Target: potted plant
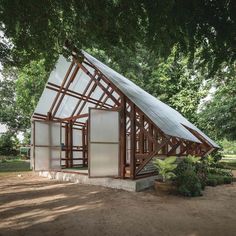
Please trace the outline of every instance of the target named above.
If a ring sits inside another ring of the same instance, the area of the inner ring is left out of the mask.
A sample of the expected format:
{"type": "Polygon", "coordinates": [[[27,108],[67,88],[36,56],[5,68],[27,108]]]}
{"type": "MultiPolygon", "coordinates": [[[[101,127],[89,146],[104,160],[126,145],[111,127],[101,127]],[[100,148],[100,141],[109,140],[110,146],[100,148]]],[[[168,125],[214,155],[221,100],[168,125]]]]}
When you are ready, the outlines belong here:
{"type": "Polygon", "coordinates": [[[153,162],[153,163],[157,170],[159,175],[160,179],[155,180],[154,186],[157,191],[170,192],[174,190],[175,188],[174,184],[173,183],[171,180],[175,177],[175,175],[173,171],[176,169],[177,165],[175,162],[176,162],[176,157],[168,157],[163,160],[159,159],[155,159],[153,162]]]}

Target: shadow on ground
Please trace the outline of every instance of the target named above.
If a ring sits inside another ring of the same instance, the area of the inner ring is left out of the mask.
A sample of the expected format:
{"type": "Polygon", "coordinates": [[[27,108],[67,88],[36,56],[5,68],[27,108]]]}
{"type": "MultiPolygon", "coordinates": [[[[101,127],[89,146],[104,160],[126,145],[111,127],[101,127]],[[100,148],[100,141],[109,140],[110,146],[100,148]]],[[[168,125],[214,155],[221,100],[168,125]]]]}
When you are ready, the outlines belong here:
{"type": "Polygon", "coordinates": [[[138,193],[134,193],[118,190],[114,190],[101,187],[58,182],[41,178],[30,173],[25,173],[22,178],[14,174],[0,179],[0,235],[47,235],[118,235],[218,235],[234,235],[236,228],[235,223],[236,185],[221,186],[214,188],[208,188],[203,197],[189,199],[176,196],[160,196],[151,191],[138,193]]]}

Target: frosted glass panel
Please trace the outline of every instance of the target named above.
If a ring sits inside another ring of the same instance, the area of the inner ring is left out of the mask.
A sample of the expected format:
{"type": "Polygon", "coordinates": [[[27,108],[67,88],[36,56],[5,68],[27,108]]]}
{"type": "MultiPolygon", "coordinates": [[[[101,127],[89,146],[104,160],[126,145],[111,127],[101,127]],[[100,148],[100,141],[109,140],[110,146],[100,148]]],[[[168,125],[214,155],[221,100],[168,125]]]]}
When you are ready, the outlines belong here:
{"type": "Polygon", "coordinates": [[[51,159],[50,157],[51,165],[51,169],[60,169],[60,149],[58,148],[56,149],[51,149],[51,159]]]}
{"type": "Polygon", "coordinates": [[[103,144],[91,143],[90,146],[90,157],[91,155],[90,162],[90,175],[91,177],[102,176],[117,176],[118,174],[118,162],[119,144],[103,144]]]}
{"type": "MultiPolygon", "coordinates": [[[[61,133],[60,123],[50,122],[43,122],[35,121],[35,142],[34,146],[35,150],[35,155],[32,159],[35,164],[34,169],[39,170],[60,169],[60,161],[61,149],[60,144],[61,146],[60,131],[61,133]]],[[[33,150],[32,153],[34,153],[33,150]]]]}
{"type": "Polygon", "coordinates": [[[49,145],[50,141],[49,143],[49,124],[45,122],[36,122],[35,120],[35,145],[49,145]]]}
{"type": "Polygon", "coordinates": [[[35,114],[36,113],[47,115],[47,113],[50,109],[55,97],[57,93],[55,91],[45,88],[42,94],[35,110],[35,114]]]}
{"type": "Polygon", "coordinates": [[[90,136],[90,141],[93,142],[119,142],[119,113],[115,111],[111,111],[99,110],[91,109],[90,112],[90,125],[91,129],[90,136]]]}
{"type": "Polygon", "coordinates": [[[50,123],[51,127],[51,146],[60,146],[61,141],[60,140],[60,123],[50,123]]]}
{"type": "Polygon", "coordinates": [[[49,156],[50,152],[50,149],[47,147],[35,147],[35,169],[36,171],[41,170],[49,170],[50,168],[50,164],[49,160],[50,154],[49,156]]]}
{"type": "Polygon", "coordinates": [[[91,177],[114,176],[119,176],[119,113],[115,111],[110,111],[95,109],[90,109],[90,125],[89,129],[90,133],[89,144],[89,171],[91,177]]]}
{"type": "Polygon", "coordinates": [[[65,95],[62,101],[56,114],[56,117],[65,118],[71,116],[72,113],[78,102],[78,99],[67,95],[65,95]]]}
{"type": "Polygon", "coordinates": [[[81,146],[82,144],[82,130],[73,129],[73,145],[76,146],[81,146]]]}
{"type": "MultiPolygon", "coordinates": [[[[71,64],[71,61],[65,60],[67,59],[62,56],[60,56],[58,60],[54,70],[51,73],[48,81],[52,83],[54,83],[58,85],[61,85],[62,82],[71,64]]],[[[72,70],[69,77],[70,77],[74,70],[75,66],[73,66],[72,70]]]]}

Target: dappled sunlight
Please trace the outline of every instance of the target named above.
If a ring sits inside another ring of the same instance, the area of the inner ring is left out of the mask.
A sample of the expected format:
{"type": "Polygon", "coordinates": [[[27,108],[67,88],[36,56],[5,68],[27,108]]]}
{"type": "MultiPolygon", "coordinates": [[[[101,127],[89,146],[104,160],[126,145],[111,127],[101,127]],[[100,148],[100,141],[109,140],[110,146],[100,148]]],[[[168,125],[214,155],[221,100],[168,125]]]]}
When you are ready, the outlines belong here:
{"type": "Polygon", "coordinates": [[[0,179],[0,188],[5,191],[0,191],[0,235],[17,235],[15,236],[28,235],[40,236],[71,235],[148,235],[171,235],[180,235],[193,236],[201,236],[215,232],[222,233],[227,228],[228,232],[233,232],[236,210],[234,207],[236,199],[236,183],[226,186],[206,189],[206,193],[203,197],[191,198],[192,199],[170,195],[158,195],[151,190],[137,193],[105,188],[103,187],[70,183],[62,183],[57,181],[47,180],[39,177],[27,178],[18,178],[14,177],[7,180],[7,181],[0,179]]]}

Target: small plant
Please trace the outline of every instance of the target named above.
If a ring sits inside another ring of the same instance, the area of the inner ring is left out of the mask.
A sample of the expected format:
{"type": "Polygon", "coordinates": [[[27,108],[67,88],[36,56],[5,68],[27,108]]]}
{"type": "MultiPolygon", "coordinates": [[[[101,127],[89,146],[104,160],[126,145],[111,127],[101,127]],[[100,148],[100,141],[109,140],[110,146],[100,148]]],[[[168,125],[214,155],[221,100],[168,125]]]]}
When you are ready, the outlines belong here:
{"type": "Polygon", "coordinates": [[[175,177],[176,176],[173,171],[176,169],[177,165],[176,163],[175,165],[176,159],[176,157],[169,157],[163,160],[159,159],[155,159],[153,162],[158,172],[161,177],[163,182],[167,182],[166,181],[171,179],[175,177]]]}
{"type": "Polygon", "coordinates": [[[190,158],[186,158],[184,159],[180,162],[175,170],[176,178],[176,182],[178,191],[181,195],[188,196],[200,196],[202,195],[201,191],[203,187],[204,189],[205,183],[205,172],[202,173],[201,171],[205,171],[200,169],[200,165],[199,167],[199,171],[197,167],[196,169],[197,162],[191,156],[190,158]],[[204,183],[201,183],[201,180],[204,180],[204,183]]]}
{"type": "Polygon", "coordinates": [[[202,194],[201,192],[202,188],[201,183],[195,171],[194,172],[194,168],[188,168],[188,169],[184,171],[181,175],[177,177],[177,181],[178,191],[181,195],[188,196],[188,197],[201,196],[202,194]]]}

